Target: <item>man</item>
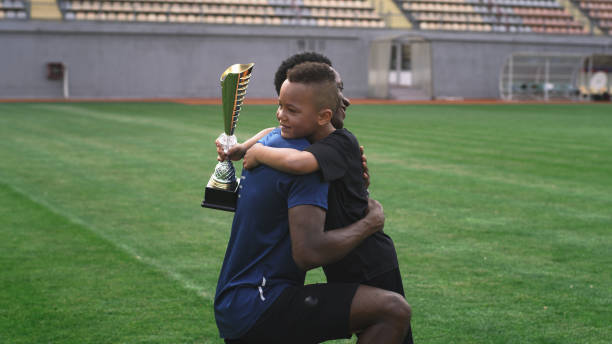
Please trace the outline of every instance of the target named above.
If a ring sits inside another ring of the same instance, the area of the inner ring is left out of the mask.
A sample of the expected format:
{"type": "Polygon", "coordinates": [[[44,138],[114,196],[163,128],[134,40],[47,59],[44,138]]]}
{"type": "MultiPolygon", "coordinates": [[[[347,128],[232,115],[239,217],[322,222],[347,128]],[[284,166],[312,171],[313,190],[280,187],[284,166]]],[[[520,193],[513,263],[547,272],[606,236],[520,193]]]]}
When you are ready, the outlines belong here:
{"type": "MultiPolygon", "coordinates": [[[[402,296],[396,293],[356,283],[342,283],[303,285],[306,270],[331,263],[342,258],[369,236],[382,228],[384,217],[377,201],[369,200],[369,212],[362,220],[343,228],[324,232],[328,185],[312,174],[300,176],[285,174],[263,165],[249,171],[244,171],[232,232],[218,284],[215,300],[215,315],[221,335],[229,343],[317,343],[325,340],[349,337],[351,333],[360,333],[360,343],[400,343],[408,331],[410,318],[410,308],[402,296]]],[[[297,114],[289,126],[278,127],[260,141],[263,145],[275,147],[302,149],[309,145],[308,141],[300,139],[286,140],[288,130],[292,133],[314,126],[315,136],[320,136],[332,129],[330,121],[339,104],[339,97],[329,97],[330,84],[335,88],[335,75],[313,75],[312,82],[283,84],[279,100],[278,119],[297,114]]]]}
{"type": "MultiPolygon", "coordinates": [[[[343,84],[339,74],[332,69],[335,74],[336,88],[328,88],[328,94],[339,92],[341,103],[333,114],[331,122],[335,130],[330,130],[325,137],[313,140],[309,138],[311,145],[305,151],[290,155],[287,150],[273,154],[274,149],[259,149],[255,142],[269,132],[272,128],[262,130],[258,135],[235,147],[229,153],[233,161],[245,156],[244,164],[245,168],[250,168],[254,161],[288,173],[299,174],[309,173],[319,170],[325,181],[331,182],[328,197],[329,202],[325,230],[332,230],[346,226],[361,218],[367,205],[367,188],[369,181],[367,166],[364,160],[362,172],[359,165],[359,152],[357,140],[352,134],[342,127],[350,101],[342,94],[343,84]],[[359,173],[364,173],[364,179],[359,178],[359,173]],[[265,151],[268,156],[262,155],[265,151]]],[[[383,232],[378,232],[368,238],[342,259],[323,266],[328,282],[345,283],[358,283],[388,290],[404,295],[404,291],[396,253],[392,239],[383,232]]],[[[275,87],[278,94],[286,79],[288,70],[304,63],[319,62],[331,67],[331,61],[326,57],[317,53],[307,52],[294,55],[282,62],[275,75],[275,87]]],[[[412,332],[410,327],[403,344],[413,344],[412,332]]],[[[220,159],[226,159],[225,155],[218,149],[220,159]]]]}

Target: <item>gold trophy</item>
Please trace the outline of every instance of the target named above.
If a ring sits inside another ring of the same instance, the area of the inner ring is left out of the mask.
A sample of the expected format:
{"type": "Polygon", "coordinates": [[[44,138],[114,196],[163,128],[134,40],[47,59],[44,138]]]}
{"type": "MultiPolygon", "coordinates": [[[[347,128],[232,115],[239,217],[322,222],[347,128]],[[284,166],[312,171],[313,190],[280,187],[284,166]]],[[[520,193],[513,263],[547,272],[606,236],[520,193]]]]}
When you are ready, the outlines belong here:
{"type": "MultiPolygon", "coordinates": [[[[238,142],[234,133],[243,101],[246,94],[246,89],[249,83],[254,63],[248,64],[235,64],[227,68],[221,75],[220,80],[222,91],[222,98],[224,127],[224,132],[220,135],[218,140],[221,144],[225,153],[238,142]]],[[[218,163],[206,187],[202,207],[231,211],[235,211],[238,191],[239,179],[236,178],[236,173],[233,165],[229,157],[227,160],[218,163]]]]}

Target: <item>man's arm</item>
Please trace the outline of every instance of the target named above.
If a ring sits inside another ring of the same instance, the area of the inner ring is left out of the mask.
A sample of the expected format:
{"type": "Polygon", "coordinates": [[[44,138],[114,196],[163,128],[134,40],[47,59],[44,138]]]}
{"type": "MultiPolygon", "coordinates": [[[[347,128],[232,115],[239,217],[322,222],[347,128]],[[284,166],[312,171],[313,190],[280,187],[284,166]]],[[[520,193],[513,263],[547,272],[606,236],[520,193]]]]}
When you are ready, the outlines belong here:
{"type": "Polygon", "coordinates": [[[221,144],[217,139],[215,142],[217,149],[218,156],[217,161],[225,161],[229,158],[234,161],[242,159],[244,156],[246,151],[254,145],[258,141],[264,137],[271,132],[275,128],[268,128],[260,131],[260,132],[244,142],[240,144],[237,144],[230,148],[227,153],[224,152],[221,144]]]}
{"type": "Polygon", "coordinates": [[[298,175],[312,173],[318,170],[319,166],[315,157],[312,153],[305,151],[301,151],[290,148],[279,148],[267,147],[261,144],[255,144],[244,154],[243,167],[247,169],[253,168],[260,164],[264,164],[282,172],[298,175]]]}
{"type": "Polygon", "coordinates": [[[369,204],[368,214],[362,219],[346,227],[328,231],[324,231],[324,225],[326,213],[323,209],[310,205],[301,205],[289,209],[289,222],[293,259],[300,268],[305,271],[324,265],[332,263],[344,257],[370,235],[382,229],[384,224],[384,215],[382,207],[379,202],[369,199],[369,204]]]}

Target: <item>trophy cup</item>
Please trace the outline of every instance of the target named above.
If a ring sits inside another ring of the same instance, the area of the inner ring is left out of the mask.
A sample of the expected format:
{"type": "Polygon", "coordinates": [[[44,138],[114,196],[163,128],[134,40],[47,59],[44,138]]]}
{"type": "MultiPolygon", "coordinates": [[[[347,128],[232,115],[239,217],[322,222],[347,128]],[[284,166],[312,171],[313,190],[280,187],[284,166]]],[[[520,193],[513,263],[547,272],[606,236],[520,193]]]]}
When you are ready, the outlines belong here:
{"type": "MultiPolygon", "coordinates": [[[[224,133],[221,134],[218,139],[222,145],[224,152],[228,153],[228,150],[238,142],[234,133],[243,101],[246,94],[246,89],[250,79],[254,63],[248,64],[235,64],[227,68],[221,75],[220,80],[222,91],[222,98],[224,127],[224,133]]],[[[235,211],[237,198],[239,179],[236,178],[236,173],[233,165],[229,157],[227,160],[218,163],[206,187],[202,207],[210,208],[228,211],[235,211]]]]}

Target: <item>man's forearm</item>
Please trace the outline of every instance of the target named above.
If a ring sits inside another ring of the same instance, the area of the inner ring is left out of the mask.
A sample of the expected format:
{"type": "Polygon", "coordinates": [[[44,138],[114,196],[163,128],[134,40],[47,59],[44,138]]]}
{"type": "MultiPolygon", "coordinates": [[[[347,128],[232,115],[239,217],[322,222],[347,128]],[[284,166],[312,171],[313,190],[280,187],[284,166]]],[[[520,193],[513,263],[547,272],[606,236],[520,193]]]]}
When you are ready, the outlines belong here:
{"type": "Polygon", "coordinates": [[[380,209],[371,209],[368,215],[364,218],[348,226],[324,232],[325,211],[319,207],[304,205],[289,209],[289,221],[291,234],[293,257],[300,268],[307,270],[320,266],[329,264],[341,259],[362,242],[368,236],[381,229],[384,223],[384,217],[381,206],[377,203],[376,204],[380,209]]]}
{"type": "Polygon", "coordinates": [[[343,228],[325,231],[323,232],[317,245],[316,253],[316,262],[317,266],[326,265],[338,261],[344,257],[361,243],[365,239],[377,231],[373,225],[365,218],[343,228]]]}

